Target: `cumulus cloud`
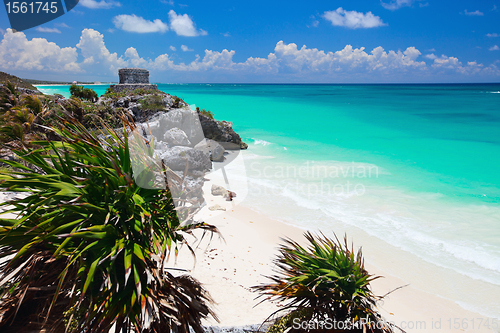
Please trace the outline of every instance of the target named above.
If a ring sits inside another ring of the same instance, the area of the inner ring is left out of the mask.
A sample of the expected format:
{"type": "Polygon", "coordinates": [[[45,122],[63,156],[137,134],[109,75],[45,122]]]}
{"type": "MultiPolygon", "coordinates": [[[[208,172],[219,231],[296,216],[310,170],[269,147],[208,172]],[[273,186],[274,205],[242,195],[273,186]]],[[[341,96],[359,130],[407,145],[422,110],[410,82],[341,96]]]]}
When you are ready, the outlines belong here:
{"type": "Polygon", "coordinates": [[[35,38],[28,40],[23,32],[18,32],[14,33],[12,29],[7,29],[0,44],[0,68],[10,71],[15,70],[44,71],[42,72],[70,72],[77,73],[82,71],[77,61],[78,56],[76,47],[70,47],[62,48],[52,42],[48,42],[45,38],[35,38]]]}
{"type": "Polygon", "coordinates": [[[87,8],[96,9],[108,9],[114,7],[120,7],[121,3],[114,1],[109,1],[103,0],[99,1],[93,0],[80,0],[78,3],[87,8]]]}
{"type": "Polygon", "coordinates": [[[88,68],[98,73],[105,73],[107,72],[116,73],[118,68],[127,67],[128,63],[122,57],[118,57],[117,53],[111,53],[104,44],[104,35],[93,29],[83,29],[79,42],[76,46],[80,49],[84,60],[81,66],[88,68]]]}
{"type": "Polygon", "coordinates": [[[500,37],[500,34],[496,33],[489,33],[485,35],[488,37],[493,38],[500,37]]]}
{"type": "Polygon", "coordinates": [[[125,52],[125,57],[129,59],[129,63],[131,63],[133,67],[142,67],[146,66],[148,62],[144,59],[140,57],[136,49],[132,47],[129,47],[125,52]]]}
{"type": "Polygon", "coordinates": [[[472,16],[483,16],[484,14],[484,13],[478,10],[474,11],[475,12],[470,12],[466,10],[464,12],[465,15],[472,16]]]}
{"type": "Polygon", "coordinates": [[[195,51],[194,50],[189,48],[189,47],[185,45],[181,45],[181,50],[185,52],[191,51],[195,51]]]}
{"type": "Polygon", "coordinates": [[[126,31],[130,32],[141,33],[153,33],[158,32],[163,33],[168,31],[168,25],[164,23],[159,19],[155,19],[154,21],[149,21],[141,17],[134,15],[136,14],[128,15],[123,14],[117,16],[113,18],[113,22],[116,28],[126,31]]]}
{"type": "Polygon", "coordinates": [[[171,48],[169,49],[175,52],[177,50],[176,47],[172,46],[168,47],[171,48]]]}
{"type": "Polygon", "coordinates": [[[389,2],[385,2],[381,0],[381,5],[385,8],[393,11],[399,9],[403,7],[410,6],[416,1],[414,0],[393,0],[389,2]]]}
{"type": "Polygon", "coordinates": [[[35,30],[39,32],[48,33],[61,33],[61,31],[59,29],[55,28],[41,27],[37,27],[35,30]]]}
{"type": "Polygon", "coordinates": [[[197,31],[195,24],[190,17],[186,14],[181,15],[181,14],[178,15],[174,10],[170,10],[168,14],[170,22],[170,28],[175,31],[177,35],[182,36],[186,36],[190,37],[203,35],[207,35],[207,32],[201,29],[197,31]]]}
{"type": "Polygon", "coordinates": [[[363,13],[354,11],[347,11],[340,7],[334,11],[328,11],[324,12],[323,17],[327,20],[331,22],[335,26],[340,26],[352,29],[363,28],[373,28],[386,25],[379,16],[375,16],[372,12],[363,13]]]}
{"type": "MultiPolygon", "coordinates": [[[[203,72],[217,72],[218,78],[233,74],[237,77],[250,77],[254,75],[270,78],[275,78],[315,82],[338,80],[352,80],[362,82],[398,77],[402,80],[406,78],[421,78],[444,77],[448,74],[459,75],[488,75],[496,79],[500,77],[500,69],[494,64],[487,66],[474,61],[464,64],[456,57],[442,55],[438,57],[433,53],[424,55],[412,45],[404,50],[386,50],[380,46],[368,51],[363,47],[356,48],[347,44],[343,49],[335,51],[327,51],[305,46],[299,47],[294,43],[278,42],[273,50],[265,57],[250,57],[242,62],[234,62],[235,51],[225,49],[221,51],[205,50],[203,56],[198,56],[189,63],[176,63],[166,52],[152,59],[140,56],[139,51],[131,46],[121,55],[109,51],[105,44],[103,34],[93,29],[84,29],[76,47],[61,48],[43,38],[27,39],[25,34],[21,32],[15,34],[9,28],[0,43],[0,70],[21,70],[53,72],[71,74],[84,72],[88,75],[114,77],[120,67],[138,67],[147,68],[155,72],[168,71],[169,75],[176,73],[190,72],[197,77],[203,72]],[[83,60],[76,62],[80,54],[83,60]],[[426,64],[425,58],[431,63],[426,64]]],[[[190,49],[184,45],[180,48],[185,51],[190,49]]],[[[170,46],[170,50],[178,50],[174,47],[170,46]]]]}
{"type": "Polygon", "coordinates": [[[500,49],[498,45],[495,45],[491,47],[490,46],[489,51],[495,51],[500,50],[500,49]]]}

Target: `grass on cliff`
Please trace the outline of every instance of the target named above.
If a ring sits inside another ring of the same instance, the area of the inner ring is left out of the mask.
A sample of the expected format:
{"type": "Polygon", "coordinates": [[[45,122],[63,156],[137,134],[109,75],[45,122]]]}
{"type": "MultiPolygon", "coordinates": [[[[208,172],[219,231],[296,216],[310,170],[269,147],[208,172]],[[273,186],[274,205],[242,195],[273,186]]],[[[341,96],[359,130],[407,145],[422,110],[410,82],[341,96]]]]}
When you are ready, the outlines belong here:
{"type": "Polygon", "coordinates": [[[32,90],[37,90],[37,88],[32,85],[28,82],[27,82],[20,78],[13,75],[3,72],[0,71],[0,84],[6,85],[9,82],[14,84],[18,87],[24,88],[32,90]]]}

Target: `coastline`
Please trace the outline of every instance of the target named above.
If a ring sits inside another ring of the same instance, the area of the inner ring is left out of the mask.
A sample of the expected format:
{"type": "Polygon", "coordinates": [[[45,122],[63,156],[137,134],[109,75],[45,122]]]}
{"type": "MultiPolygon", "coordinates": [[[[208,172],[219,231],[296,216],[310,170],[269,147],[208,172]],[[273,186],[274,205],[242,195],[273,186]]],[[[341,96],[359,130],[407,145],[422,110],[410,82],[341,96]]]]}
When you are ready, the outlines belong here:
{"type": "MultiPolygon", "coordinates": [[[[195,264],[191,274],[203,283],[216,303],[215,310],[220,319],[220,323],[210,320],[205,324],[223,327],[253,325],[259,325],[272,313],[280,308],[280,304],[265,302],[258,305],[260,299],[256,300],[257,294],[250,291],[250,287],[269,281],[264,277],[273,274],[273,260],[282,237],[288,237],[300,242],[304,241],[303,234],[304,230],[263,215],[250,208],[212,197],[210,204],[217,203],[228,210],[221,215],[206,218],[205,222],[216,225],[224,238],[224,241],[215,236],[210,243],[205,240],[197,248],[196,265],[185,248],[180,251],[177,266],[189,269],[195,264]]],[[[378,309],[384,318],[409,332],[425,332],[432,329],[441,332],[495,332],[495,330],[477,326],[480,318],[488,319],[478,314],[464,309],[454,302],[420,290],[411,285],[407,286],[408,282],[379,269],[370,260],[366,260],[365,266],[369,273],[382,277],[372,282],[372,289],[376,295],[383,295],[399,287],[406,286],[393,292],[380,303],[378,309]]]]}
{"type": "MultiPolygon", "coordinates": [[[[288,223],[271,218],[245,205],[245,194],[239,195],[230,203],[220,196],[213,196],[210,191],[212,184],[224,185],[224,180],[215,172],[207,176],[208,180],[203,187],[207,204],[198,215],[199,219],[218,227],[223,239],[215,235],[210,242],[207,236],[197,246],[195,260],[186,248],[181,249],[175,266],[186,269],[206,287],[216,303],[214,308],[221,321],[208,320],[205,325],[223,327],[239,327],[247,325],[260,325],[272,313],[280,309],[281,304],[266,301],[257,305],[262,299],[249,288],[270,281],[265,277],[273,274],[273,261],[282,238],[290,238],[301,243],[305,241],[303,234],[305,230],[288,223]],[[207,208],[218,204],[227,211],[211,211],[207,208]]],[[[384,319],[393,323],[407,332],[426,332],[430,330],[441,332],[496,332],[490,318],[490,328],[483,326],[478,327],[480,320],[483,324],[487,318],[477,313],[465,309],[453,301],[422,290],[408,281],[392,274],[391,266],[402,264],[394,259],[386,249],[373,249],[373,243],[365,247],[366,238],[359,235],[348,234],[348,241],[353,243],[355,249],[362,247],[366,268],[369,273],[381,277],[371,283],[374,294],[381,296],[393,291],[378,304],[378,310],[384,319]]],[[[230,188],[238,194],[245,191],[240,185],[233,182],[230,188]]],[[[328,236],[334,236],[330,230],[321,230],[328,236]]],[[[320,230],[311,228],[312,233],[320,230]]],[[[202,234],[197,234],[198,239],[202,238],[202,234]]],[[[338,232],[338,237],[344,236],[338,232]]]]}
{"type": "MultiPolygon", "coordinates": [[[[448,269],[423,262],[421,258],[414,254],[402,255],[403,251],[395,245],[390,245],[369,234],[369,230],[361,226],[354,225],[346,227],[346,229],[335,227],[339,237],[343,235],[344,229],[349,237],[349,241],[353,241],[356,246],[363,246],[365,256],[367,263],[368,271],[385,277],[374,282],[374,288],[379,282],[383,282],[393,277],[397,283],[388,284],[386,288],[381,292],[376,291],[376,294],[382,295],[395,288],[411,283],[410,287],[406,287],[390,295],[384,304],[384,309],[387,309],[388,316],[383,313],[388,320],[391,320],[390,316],[399,316],[391,309],[405,309],[411,313],[407,316],[403,316],[403,318],[425,318],[426,326],[428,330],[435,318],[441,318],[441,326],[451,328],[456,325],[457,318],[459,323],[458,327],[473,326],[475,318],[485,318],[484,315],[480,315],[476,313],[465,310],[457,303],[448,299],[457,300],[464,300],[464,306],[467,306],[466,299],[473,299],[481,301],[485,299],[489,301],[496,299],[497,292],[484,288],[484,283],[478,280],[474,277],[469,277],[467,283],[462,285],[468,287],[460,289],[455,287],[460,284],[452,278],[457,277],[461,279],[460,275],[450,273],[448,269]],[[425,309],[429,309],[429,304],[441,304],[441,308],[438,307],[421,315],[416,315],[425,309]],[[453,310],[444,314],[442,307],[453,310]],[[412,308],[411,303],[417,302],[421,305],[412,308]],[[407,293],[405,291],[411,287],[413,292],[407,293]],[[395,302],[395,306],[389,308],[390,303],[395,302]],[[405,292],[402,296],[398,298],[399,292],[405,292]],[[448,301],[444,306],[440,300],[448,301]],[[419,278],[412,278],[412,275],[419,275],[419,278]],[[447,299],[435,295],[442,295],[449,298],[447,299]],[[416,261],[412,261],[412,256],[416,261]],[[391,311],[395,315],[390,315],[391,311]]],[[[259,259],[276,254],[276,248],[279,241],[279,236],[273,237],[274,241],[260,242],[261,233],[257,233],[247,230],[247,235],[252,235],[252,242],[263,248],[267,248],[267,251],[260,251],[260,257],[253,257],[250,243],[248,246],[249,251],[240,253],[233,256],[236,258],[247,256],[251,257],[254,262],[264,265],[259,259]],[[263,243],[268,243],[273,246],[267,246],[263,243]]],[[[218,273],[213,275],[216,279],[214,288],[222,288],[225,301],[218,301],[223,308],[223,302],[228,309],[224,308],[221,312],[225,314],[231,311],[237,301],[233,301],[225,292],[228,288],[226,282],[230,281],[231,276],[221,277],[218,273]]],[[[253,314],[255,310],[251,305],[258,302],[253,302],[253,293],[242,297],[241,303],[249,305],[240,312],[246,314],[253,314]]],[[[282,219],[282,215],[277,212],[268,209],[263,213],[257,213],[260,219],[264,220],[268,218],[282,219]]],[[[227,215],[234,212],[223,213],[217,217],[213,216],[206,222],[215,221],[214,224],[222,223],[227,219],[227,215]]],[[[279,230],[287,230],[285,234],[292,233],[291,229],[283,227],[283,222],[276,221],[281,225],[276,227],[279,230]]],[[[301,241],[303,229],[294,228],[301,231],[291,238],[301,241]]],[[[209,258],[202,263],[207,266],[212,266],[215,264],[206,264],[222,255],[218,254],[212,259],[209,258]]],[[[199,276],[200,281],[205,282],[205,275],[211,274],[209,270],[199,276]]],[[[247,272],[252,278],[247,285],[255,285],[256,277],[247,272]]],[[[234,284],[247,277],[238,277],[238,274],[234,274],[234,284]]],[[[235,247],[241,246],[245,237],[239,237],[240,241],[235,242],[235,247]]],[[[331,235],[331,230],[323,225],[321,231],[331,235]]],[[[483,331],[475,328],[467,330],[463,329],[451,330],[449,331],[483,331]]],[[[241,265],[238,261],[225,265],[231,267],[241,265]]],[[[222,323],[241,322],[241,316],[238,320],[228,321],[223,319],[222,323]]],[[[270,274],[263,270],[261,274],[257,265],[254,272],[259,272],[259,276],[263,274],[270,274]]],[[[236,219],[245,221],[247,215],[246,213],[236,219]]],[[[256,208],[260,210],[262,206],[254,204],[250,208],[256,208]]],[[[273,311],[260,311],[267,316],[273,311]]],[[[294,224],[290,221],[285,221],[284,225],[292,224],[294,224]]],[[[201,258],[205,258],[203,253],[198,259],[199,264],[201,258]]],[[[266,267],[272,260],[268,257],[266,267]]],[[[240,190],[230,189],[235,191],[240,195],[240,190]]],[[[287,211],[287,206],[280,208],[287,211]]],[[[239,208],[236,208],[234,213],[239,212],[239,208]]],[[[212,252],[219,250],[217,246],[212,252]]],[[[268,231],[264,228],[262,234],[268,231]]],[[[344,210],[347,212],[354,212],[351,210],[344,210]]],[[[235,222],[238,226],[242,223],[235,222]]],[[[237,119],[235,123],[241,123],[237,119]]],[[[210,193],[209,189],[204,193],[210,193]]],[[[415,319],[407,319],[415,322],[415,319]]],[[[240,203],[245,204],[243,199],[240,203]]],[[[303,221],[307,222],[310,220],[306,219],[303,221]]],[[[283,219],[288,218],[283,215],[283,219]]],[[[229,317],[237,315],[236,313],[229,317]]],[[[258,307],[265,306],[263,304],[258,307]]],[[[478,307],[478,311],[482,311],[478,307]]],[[[222,185],[225,183],[218,183],[222,185]]],[[[241,228],[245,229],[242,225],[241,228]]],[[[219,247],[228,245],[226,244],[219,247]]]]}

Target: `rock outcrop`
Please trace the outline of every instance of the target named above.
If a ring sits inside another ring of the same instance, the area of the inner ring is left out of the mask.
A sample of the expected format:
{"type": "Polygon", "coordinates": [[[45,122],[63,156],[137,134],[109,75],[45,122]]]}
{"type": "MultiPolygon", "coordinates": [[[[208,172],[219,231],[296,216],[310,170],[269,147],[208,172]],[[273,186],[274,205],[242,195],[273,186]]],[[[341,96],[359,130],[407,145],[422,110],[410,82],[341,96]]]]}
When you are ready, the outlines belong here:
{"type": "Polygon", "coordinates": [[[248,146],[243,142],[238,134],[233,130],[231,122],[223,121],[218,121],[200,113],[199,112],[199,117],[200,121],[205,137],[212,140],[219,142],[225,149],[230,150],[246,149],[248,146]]]}

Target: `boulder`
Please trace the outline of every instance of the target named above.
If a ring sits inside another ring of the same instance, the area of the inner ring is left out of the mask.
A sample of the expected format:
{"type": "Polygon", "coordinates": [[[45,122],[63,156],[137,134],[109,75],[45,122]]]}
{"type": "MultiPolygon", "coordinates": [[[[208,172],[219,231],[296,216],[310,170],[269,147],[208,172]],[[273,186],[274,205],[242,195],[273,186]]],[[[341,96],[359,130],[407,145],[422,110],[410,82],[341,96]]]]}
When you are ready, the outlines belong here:
{"type": "Polygon", "coordinates": [[[178,109],[174,110],[161,114],[158,119],[159,123],[159,126],[163,128],[166,131],[172,128],[180,128],[182,124],[182,111],[178,109]]]}
{"type": "Polygon", "coordinates": [[[116,101],[115,106],[118,107],[127,108],[129,107],[130,99],[128,98],[120,98],[116,101]]]}
{"type": "Polygon", "coordinates": [[[225,198],[229,198],[229,191],[227,190],[223,187],[218,185],[212,184],[212,190],[211,188],[212,195],[219,196],[219,195],[225,198]]]}
{"type": "Polygon", "coordinates": [[[163,140],[167,143],[172,146],[190,146],[191,144],[185,132],[180,129],[176,127],[170,129],[164,133],[163,138],[163,140]]]}
{"type": "Polygon", "coordinates": [[[186,169],[186,163],[188,166],[188,170],[209,170],[212,168],[212,164],[210,160],[209,155],[201,151],[188,147],[179,146],[175,146],[166,150],[161,153],[160,157],[169,168],[176,171],[182,171],[186,169]]]}
{"type": "Polygon", "coordinates": [[[239,149],[245,145],[241,145],[242,141],[239,135],[234,131],[232,127],[232,123],[225,121],[218,121],[198,112],[198,114],[200,123],[205,137],[211,139],[220,143],[227,149],[239,149]],[[226,148],[225,143],[231,143],[226,148]]]}
{"type": "Polygon", "coordinates": [[[182,185],[182,189],[181,193],[175,193],[175,191],[171,191],[174,198],[183,196],[185,195],[187,199],[197,198],[198,199],[203,199],[203,186],[204,182],[203,178],[197,178],[190,176],[186,176],[182,185]]]}
{"type": "Polygon", "coordinates": [[[220,144],[213,140],[207,139],[203,139],[202,141],[197,144],[194,148],[202,151],[209,154],[212,161],[220,162],[224,161],[224,154],[225,150],[223,146],[220,145],[220,144]]]}
{"type": "Polygon", "coordinates": [[[222,210],[220,211],[226,211],[226,209],[218,204],[211,206],[208,208],[210,211],[222,210]]]}
{"type": "Polygon", "coordinates": [[[158,118],[159,125],[163,131],[167,131],[173,128],[177,128],[183,131],[187,136],[191,144],[196,144],[201,141],[204,137],[200,122],[198,117],[196,113],[188,108],[184,108],[180,109],[175,109],[165,113],[162,113],[158,118]]]}

